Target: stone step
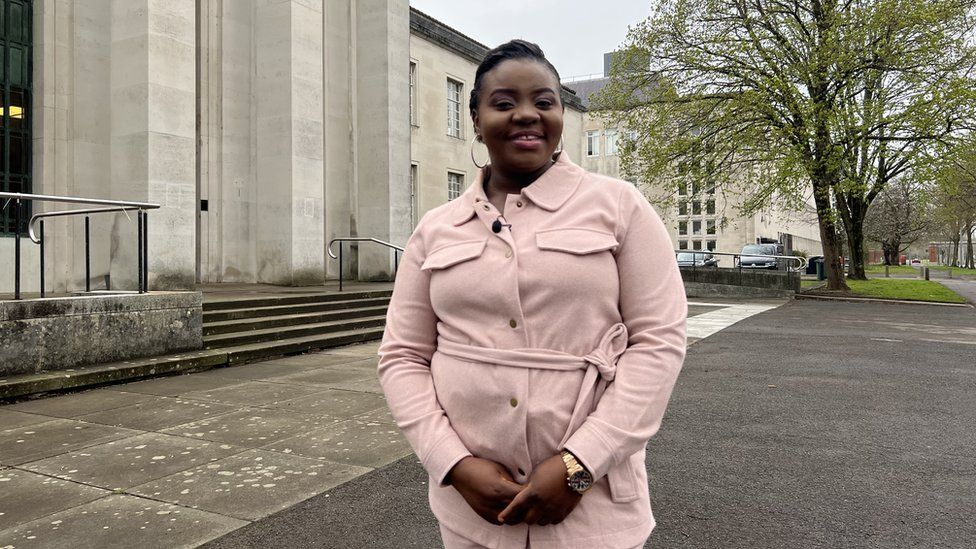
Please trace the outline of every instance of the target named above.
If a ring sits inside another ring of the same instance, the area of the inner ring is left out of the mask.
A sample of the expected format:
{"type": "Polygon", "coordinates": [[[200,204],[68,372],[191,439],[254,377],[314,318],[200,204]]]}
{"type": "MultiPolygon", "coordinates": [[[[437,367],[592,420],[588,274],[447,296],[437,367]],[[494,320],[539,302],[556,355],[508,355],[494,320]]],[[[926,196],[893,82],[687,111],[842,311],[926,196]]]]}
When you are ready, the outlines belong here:
{"type": "Polygon", "coordinates": [[[257,330],[279,327],[321,323],[339,320],[386,315],[387,306],[381,306],[349,309],[334,311],[293,314],[270,317],[251,318],[240,320],[232,320],[217,322],[206,322],[203,327],[203,337],[225,334],[237,333],[242,334],[257,330]]]}
{"type": "Polygon", "coordinates": [[[205,313],[219,310],[242,309],[283,305],[332,302],[379,298],[389,298],[392,294],[392,290],[374,290],[370,291],[334,293],[326,294],[322,293],[281,296],[268,296],[206,301],[202,304],[205,313]]]}
{"type": "Polygon", "coordinates": [[[227,353],[229,364],[265,359],[277,356],[300,353],[325,348],[340,347],[346,345],[382,339],[384,327],[372,327],[370,328],[358,329],[294,338],[223,348],[222,351],[227,353]]]}
{"type": "Polygon", "coordinates": [[[211,349],[304,337],[378,327],[382,330],[386,321],[385,313],[371,316],[362,316],[352,319],[344,319],[325,322],[320,322],[287,327],[276,327],[209,336],[204,337],[204,349],[211,349]]]}
{"type": "Polygon", "coordinates": [[[315,302],[304,304],[285,304],[257,307],[248,307],[236,309],[227,309],[208,312],[204,309],[203,320],[205,325],[221,322],[258,318],[343,310],[379,306],[387,307],[389,303],[389,297],[372,298],[326,302],[315,302]]]}

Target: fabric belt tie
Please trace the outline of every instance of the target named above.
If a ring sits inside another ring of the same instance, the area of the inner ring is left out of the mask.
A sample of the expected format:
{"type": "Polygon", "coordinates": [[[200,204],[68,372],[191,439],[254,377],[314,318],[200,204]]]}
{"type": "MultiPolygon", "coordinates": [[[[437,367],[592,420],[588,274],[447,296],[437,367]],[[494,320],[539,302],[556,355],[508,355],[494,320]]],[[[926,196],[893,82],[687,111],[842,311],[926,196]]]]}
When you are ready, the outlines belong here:
{"type": "Polygon", "coordinates": [[[606,387],[615,377],[617,362],[626,349],[628,341],[628,332],[625,324],[617,323],[610,327],[601,338],[598,346],[585,355],[579,356],[559,351],[538,348],[500,349],[481,347],[456,343],[439,336],[437,351],[446,355],[462,360],[503,366],[536,369],[569,371],[586,369],[580,392],[573,410],[569,428],[559,444],[561,450],[569,438],[579,427],[596,406],[606,387]]]}

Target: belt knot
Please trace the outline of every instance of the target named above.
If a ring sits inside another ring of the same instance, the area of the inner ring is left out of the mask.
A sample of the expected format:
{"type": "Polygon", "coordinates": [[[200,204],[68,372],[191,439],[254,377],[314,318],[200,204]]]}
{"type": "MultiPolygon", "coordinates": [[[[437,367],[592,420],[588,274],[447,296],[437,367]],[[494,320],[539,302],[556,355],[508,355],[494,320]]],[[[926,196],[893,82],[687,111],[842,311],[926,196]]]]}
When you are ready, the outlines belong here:
{"type": "Polygon", "coordinates": [[[601,376],[608,382],[614,379],[618,359],[626,351],[628,340],[628,332],[625,325],[621,323],[616,323],[603,336],[597,347],[582,357],[587,362],[596,366],[601,376]]]}

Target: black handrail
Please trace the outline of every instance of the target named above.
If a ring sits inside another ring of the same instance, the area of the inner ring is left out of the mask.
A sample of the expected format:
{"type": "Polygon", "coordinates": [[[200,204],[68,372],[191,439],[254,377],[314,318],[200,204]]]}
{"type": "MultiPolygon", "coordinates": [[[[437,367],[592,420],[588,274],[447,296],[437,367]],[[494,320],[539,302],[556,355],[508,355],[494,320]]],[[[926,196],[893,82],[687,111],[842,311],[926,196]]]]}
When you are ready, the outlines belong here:
{"type": "Polygon", "coordinates": [[[40,296],[45,297],[45,266],[44,225],[43,218],[60,216],[85,215],[85,244],[86,292],[90,292],[90,214],[136,210],[138,219],[138,289],[140,294],[148,291],[148,210],[161,208],[159,204],[63,196],[0,192],[0,199],[7,198],[4,209],[13,201],[15,217],[15,299],[21,299],[20,273],[21,269],[21,215],[24,202],[34,201],[100,205],[109,207],[80,209],[38,213],[33,215],[28,224],[28,234],[33,242],[40,245],[40,296]],[[35,236],[33,229],[35,222],[39,222],[39,237],[35,236]]]}
{"type": "Polygon", "coordinates": [[[385,241],[370,237],[339,237],[331,240],[327,248],[328,255],[332,258],[339,260],[339,291],[342,292],[343,280],[343,270],[342,247],[342,242],[374,242],[388,247],[394,250],[394,277],[398,266],[398,254],[403,252],[404,248],[385,241]],[[332,244],[339,241],[339,254],[337,257],[332,250],[332,244]]]}

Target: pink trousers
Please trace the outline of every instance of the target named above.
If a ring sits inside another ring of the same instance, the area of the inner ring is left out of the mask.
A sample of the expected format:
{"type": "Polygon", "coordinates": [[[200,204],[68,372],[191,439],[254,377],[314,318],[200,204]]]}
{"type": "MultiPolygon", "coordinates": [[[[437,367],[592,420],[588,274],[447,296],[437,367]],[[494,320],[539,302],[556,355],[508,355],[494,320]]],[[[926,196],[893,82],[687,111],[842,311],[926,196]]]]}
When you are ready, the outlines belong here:
{"type": "MultiPolygon", "coordinates": [[[[445,549],[488,549],[483,546],[471,541],[459,534],[447,528],[440,524],[440,530],[445,549]]],[[[642,544],[631,549],[641,549],[645,546],[642,544]]],[[[526,542],[525,549],[531,549],[530,545],[526,542]]]]}

